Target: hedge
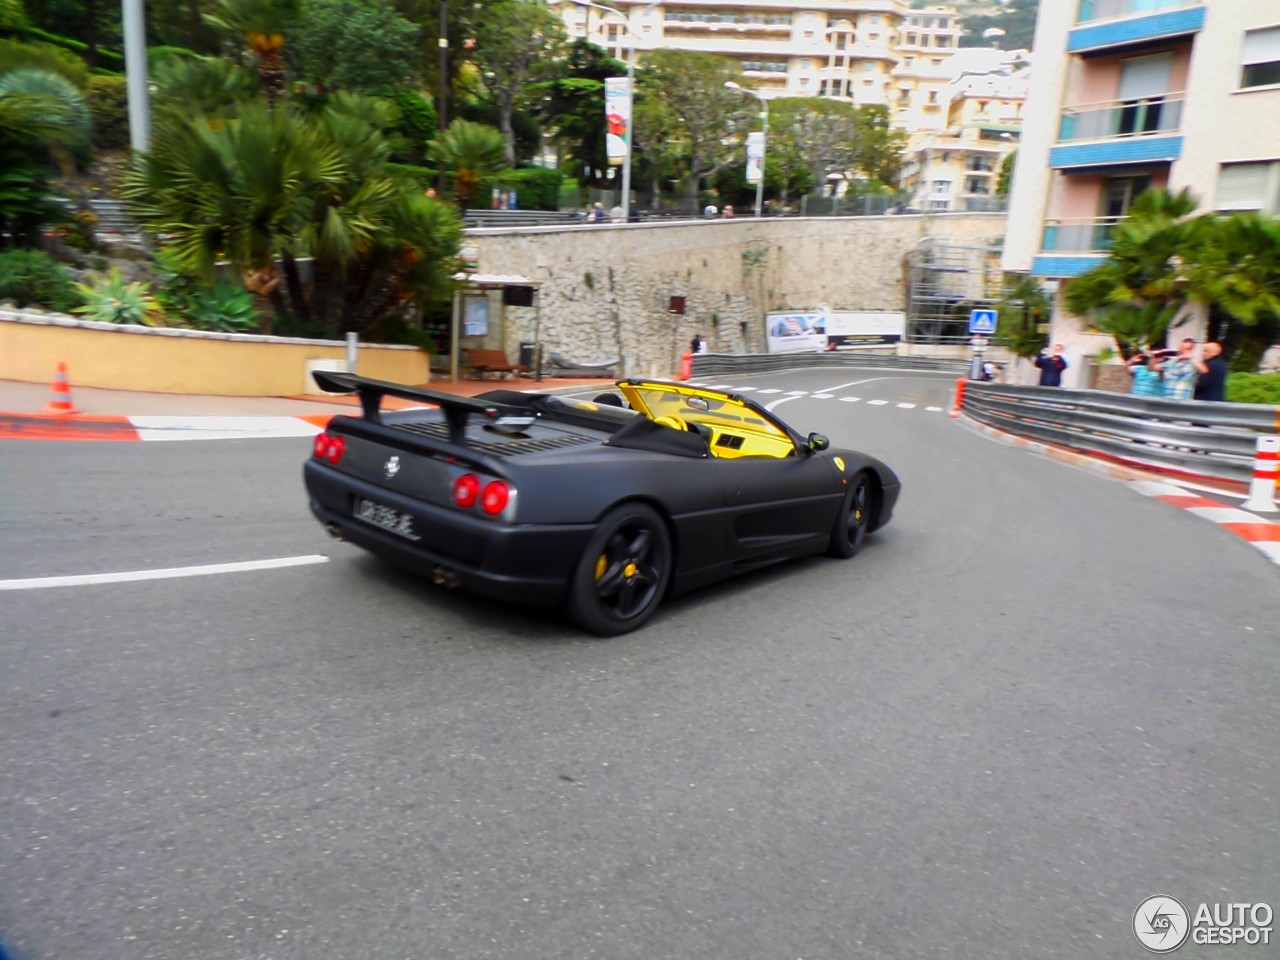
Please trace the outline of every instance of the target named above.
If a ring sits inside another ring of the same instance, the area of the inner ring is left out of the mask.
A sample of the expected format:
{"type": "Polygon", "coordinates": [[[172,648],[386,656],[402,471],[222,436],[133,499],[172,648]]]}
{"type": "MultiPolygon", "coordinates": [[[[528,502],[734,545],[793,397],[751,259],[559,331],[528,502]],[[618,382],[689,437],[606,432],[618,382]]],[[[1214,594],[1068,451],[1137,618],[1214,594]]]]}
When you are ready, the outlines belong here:
{"type": "Polygon", "coordinates": [[[559,170],[543,167],[526,167],[507,171],[485,184],[478,197],[484,197],[492,188],[517,190],[518,208],[528,210],[559,210],[560,192],[563,175],[559,170]]]}
{"type": "Polygon", "coordinates": [[[1231,402],[1280,405],[1280,374],[1230,373],[1227,379],[1227,390],[1226,399],[1231,402]]]}

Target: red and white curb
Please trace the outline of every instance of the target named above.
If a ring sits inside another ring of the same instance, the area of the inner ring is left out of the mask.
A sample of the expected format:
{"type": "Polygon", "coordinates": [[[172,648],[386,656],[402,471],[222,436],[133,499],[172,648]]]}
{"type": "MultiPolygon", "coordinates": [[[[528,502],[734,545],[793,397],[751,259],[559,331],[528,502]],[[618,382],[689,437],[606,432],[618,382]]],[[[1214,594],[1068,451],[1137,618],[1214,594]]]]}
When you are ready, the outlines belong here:
{"type": "Polygon", "coordinates": [[[1280,566],[1280,523],[1273,522],[1241,509],[1227,506],[1187,489],[1161,481],[1140,480],[1129,482],[1130,489],[1179,508],[1223,527],[1245,540],[1276,564],[1280,566]]]}
{"type": "Polygon", "coordinates": [[[334,414],[295,416],[55,416],[0,413],[0,439],[103,441],[171,441],[311,437],[323,430],[334,414]]]}

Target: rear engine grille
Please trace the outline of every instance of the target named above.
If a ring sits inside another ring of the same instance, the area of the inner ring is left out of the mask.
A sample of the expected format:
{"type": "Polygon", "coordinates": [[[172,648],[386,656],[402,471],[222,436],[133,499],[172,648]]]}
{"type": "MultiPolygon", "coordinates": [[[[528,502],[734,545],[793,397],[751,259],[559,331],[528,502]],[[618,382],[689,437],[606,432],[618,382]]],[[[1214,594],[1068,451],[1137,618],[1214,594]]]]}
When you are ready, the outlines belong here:
{"type": "Polygon", "coordinates": [[[718,447],[735,450],[742,449],[744,437],[736,435],[721,434],[717,437],[715,445],[718,447]]]}
{"type": "MultiPolygon", "coordinates": [[[[493,432],[485,432],[481,437],[469,431],[467,442],[468,446],[491,455],[502,457],[539,452],[576,446],[593,442],[594,438],[580,435],[566,434],[538,437],[508,436],[493,432]]],[[[397,429],[438,440],[448,440],[448,430],[445,424],[436,422],[400,422],[392,425],[397,429]]]]}

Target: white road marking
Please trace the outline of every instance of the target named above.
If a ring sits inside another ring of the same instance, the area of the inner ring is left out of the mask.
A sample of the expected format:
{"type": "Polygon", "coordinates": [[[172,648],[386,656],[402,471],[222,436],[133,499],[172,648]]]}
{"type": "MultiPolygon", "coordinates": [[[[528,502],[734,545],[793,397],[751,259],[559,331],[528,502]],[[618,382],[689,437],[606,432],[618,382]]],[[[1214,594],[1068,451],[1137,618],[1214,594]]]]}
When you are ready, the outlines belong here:
{"type": "Polygon", "coordinates": [[[850,403],[859,402],[861,398],[857,397],[840,397],[841,402],[845,402],[850,403]]]}
{"type": "Polygon", "coordinates": [[[783,392],[779,389],[775,388],[767,388],[765,389],[761,389],[758,393],[765,394],[775,394],[783,392]]]}
{"type": "Polygon", "coordinates": [[[281,568],[324,563],[330,561],[326,555],[306,555],[274,559],[125,572],[7,580],[0,580],[0,591],[9,591],[167,579],[281,568]]]}
{"type": "Polygon", "coordinates": [[[1263,522],[1256,515],[1237,509],[1229,507],[1188,507],[1187,512],[1218,523],[1256,523],[1263,522]]]}
{"type": "Polygon", "coordinates": [[[742,393],[755,391],[758,389],[753,386],[746,386],[744,387],[735,387],[731,388],[732,392],[738,393],[742,393]]]}
{"type": "Polygon", "coordinates": [[[898,403],[896,407],[903,409],[914,409],[917,405],[913,403],[903,403],[898,403]]]}
{"type": "Polygon", "coordinates": [[[928,406],[925,408],[927,412],[942,412],[942,408],[935,406],[928,406]]]}
{"type": "Polygon", "coordinates": [[[868,401],[868,405],[887,405],[889,401],[881,399],[875,399],[868,401]]]}
{"type": "Polygon", "coordinates": [[[830,399],[834,396],[832,394],[824,393],[815,393],[810,396],[814,399],[830,399]]]}
{"type": "Polygon", "coordinates": [[[788,391],[787,395],[792,397],[805,396],[809,395],[810,391],[795,390],[797,391],[788,391]]]}
{"type": "Polygon", "coordinates": [[[213,417],[136,416],[128,418],[143,441],[207,440],[224,439],[288,437],[310,437],[320,432],[321,428],[298,418],[273,416],[213,417]]]}
{"type": "Polygon", "coordinates": [[[1250,544],[1260,551],[1270,559],[1275,564],[1280,565],[1280,543],[1274,542],[1253,542],[1250,544]]]}

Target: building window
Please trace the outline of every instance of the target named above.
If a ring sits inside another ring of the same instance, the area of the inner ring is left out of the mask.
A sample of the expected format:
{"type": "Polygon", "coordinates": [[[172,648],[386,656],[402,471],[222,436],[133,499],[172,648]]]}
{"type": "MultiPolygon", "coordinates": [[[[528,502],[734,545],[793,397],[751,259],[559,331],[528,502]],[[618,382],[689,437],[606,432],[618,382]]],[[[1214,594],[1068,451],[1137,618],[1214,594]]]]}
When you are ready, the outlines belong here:
{"type": "Polygon", "coordinates": [[[935,89],[928,92],[928,104],[933,105],[937,105],[938,101],[938,93],[935,89]]]}
{"type": "Polygon", "coordinates": [[[945,211],[949,209],[950,201],[945,199],[939,200],[929,200],[928,209],[939,211],[945,211]]]}
{"type": "Polygon", "coordinates": [[[1280,159],[1267,162],[1224,164],[1219,171],[1215,200],[1215,209],[1219,211],[1256,211],[1269,215],[1280,212],[1280,159]]]}
{"type": "Polygon", "coordinates": [[[966,180],[966,184],[965,188],[967,193],[973,195],[989,195],[990,191],[989,181],[982,178],[971,177],[966,180]]]}
{"type": "Polygon", "coordinates": [[[917,33],[906,33],[906,45],[910,45],[913,46],[917,45],[917,33]]]}
{"type": "Polygon", "coordinates": [[[936,195],[950,195],[953,181],[947,180],[935,180],[931,182],[931,192],[936,195]]]}
{"type": "Polygon", "coordinates": [[[1241,87],[1246,88],[1280,84],[1280,26],[1264,29],[1245,32],[1243,48],[1243,65],[1241,87]]]}
{"type": "Polygon", "coordinates": [[[904,60],[903,66],[907,69],[913,69],[915,65],[915,56],[907,56],[904,60]]]}

